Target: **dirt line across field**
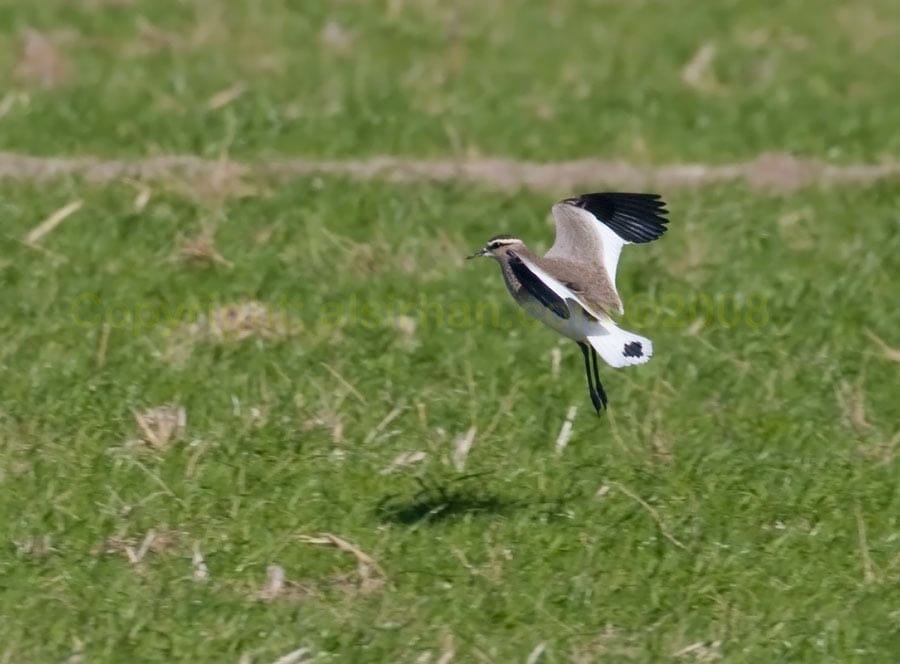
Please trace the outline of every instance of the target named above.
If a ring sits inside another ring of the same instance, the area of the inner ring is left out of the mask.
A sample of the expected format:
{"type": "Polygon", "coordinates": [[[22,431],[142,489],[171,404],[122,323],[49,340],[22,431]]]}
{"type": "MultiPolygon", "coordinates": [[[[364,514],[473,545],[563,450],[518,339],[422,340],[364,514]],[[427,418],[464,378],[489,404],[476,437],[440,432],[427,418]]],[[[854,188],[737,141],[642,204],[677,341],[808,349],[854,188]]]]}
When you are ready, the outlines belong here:
{"type": "Polygon", "coordinates": [[[209,177],[231,179],[260,178],[282,180],[318,175],[340,176],[358,180],[463,182],[502,190],[529,189],[560,192],[584,188],[683,188],[730,182],[741,182],[765,192],[784,193],[807,187],[864,184],[900,177],[900,161],[887,161],[873,163],[837,164],[780,153],[766,153],[747,161],[720,164],[676,163],[661,165],[639,165],[617,160],[591,159],[540,163],[497,157],[423,158],[384,156],[348,159],[323,159],[299,157],[281,157],[253,160],[211,159],[190,155],[169,155],[129,158],[106,158],[91,156],[52,157],[0,152],[0,180],[41,181],[73,176],[100,183],[124,179],[152,180],[185,177],[189,179],[209,177]]]}

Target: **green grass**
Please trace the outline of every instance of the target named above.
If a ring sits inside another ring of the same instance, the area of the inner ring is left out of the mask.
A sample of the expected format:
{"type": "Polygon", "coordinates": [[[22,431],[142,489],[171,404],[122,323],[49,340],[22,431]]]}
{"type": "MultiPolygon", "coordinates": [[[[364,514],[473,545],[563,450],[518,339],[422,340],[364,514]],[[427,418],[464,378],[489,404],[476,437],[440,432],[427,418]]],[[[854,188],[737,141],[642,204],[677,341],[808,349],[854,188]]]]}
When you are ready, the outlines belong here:
{"type": "MultiPolygon", "coordinates": [[[[493,264],[462,259],[497,232],[517,232],[536,248],[549,246],[551,195],[421,183],[393,184],[314,178],[278,182],[248,179],[244,187],[190,181],[0,183],[0,662],[59,662],[81,653],[85,662],[271,662],[301,646],[332,662],[448,662],[523,662],[543,646],[542,662],[893,662],[900,649],[900,455],[896,283],[900,268],[900,190],[896,182],[806,190],[779,197],[735,185],[663,191],[672,211],[671,231],[659,242],[625,250],[617,281],[627,309],[622,325],[654,340],[656,355],[646,367],[602,371],[611,409],[599,419],[591,410],[578,349],[518,314],[493,264]],[[159,450],[142,443],[136,415],[166,403],[185,408],[187,429],[159,450]],[[207,319],[252,302],[271,314],[243,339],[216,336],[207,319]],[[323,532],[340,536],[371,556],[385,573],[362,580],[354,555],[303,540],[323,532]],[[35,247],[22,240],[39,222],[75,199],[84,205],[35,247]],[[259,597],[271,565],[282,566],[290,585],[274,601],[259,597]],[[209,233],[221,258],[186,261],[181,248],[209,233]],[[475,427],[474,443],[462,471],[453,464],[454,443],[475,427]],[[573,437],[560,454],[554,442],[574,405],[573,437]],[[139,563],[128,561],[152,529],[160,537],[139,563]],[[209,578],[194,580],[194,551],[202,552],[209,578]],[[145,208],[135,203],[142,186],[151,192],[145,208]],[[391,469],[414,452],[419,463],[391,469]]],[[[175,152],[254,159],[278,154],[322,157],[495,155],[543,160],[605,156],[645,163],[694,160],[724,162],[778,149],[831,160],[872,162],[896,154],[900,15],[894,2],[724,2],[701,9],[689,2],[281,2],[0,0],[1,147],[29,154],[130,156],[175,152]],[[22,34],[34,27],[58,45],[64,79],[47,89],[17,73],[22,34]],[[681,80],[685,64],[709,42],[716,54],[698,89],[681,80]],[[209,98],[240,81],[246,91],[219,109],[208,109],[209,98]]]]}
{"type": "Polygon", "coordinates": [[[630,326],[655,338],[657,358],[637,371],[603,371],[612,407],[603,419],[591,414],[577,349],[566,343],[559,378],[549,375],[552,334],[518,319],[493,265],[465,263],[461,257],[505,223],[540,244],[549,238],[544,196],[502,196],[448,187],[404,187],[315,180],[226,204],[216,218],[216,245],[232,268],[172,262],[180,239],[211,219],[195,202],[160,191],[141,214],[133,211],[134,190],[125,185],[96,190],[73,181],[54,188],[4,187],[3,286],[10,296],[3,313],[0,402],[3,550],[0,641],[13,661],[60,661],[80,642],[89,661],[235,661],[246,651],[263,663],[304,645],[335,661],[412,661],[426,649],[438,654],[451,636],[462,660],[522,661],[538,643],[547,642],[546,661],[663,661],[697,641],[717,641],[725,661],[888,661],[897,648],[900,561],[896,369],[864,331],[896,343],[894,312],[888,307],[898,267],[900,196],[890,187],[762,198],[737,187],[671,195],[672,232],[657,244],[626,253],[619,282],[627,303],[649,293],[630,326]],[[290,309],[291,338],[221,343],[200,339],[177,359],[167,356],[177,314],[155,321],[149,311],[250,300],[290,309]],[[131,411],[173,402],[186,406],[186,437],[161,453],[126,447],[138,435],[131,411]],[[386,571],[389,585],[364,594],[333,580],[356,569],[352,558],[335,550],[303,544],[299,536],[322,531],[346,538],[374,557],[386,571]],[[181,533],[174,545],[136,565],[97,550],[110,537],[142,539],[149,528],[181,533]],[[17,242],[37,220],[78,195],[86,206],[43,242],[52,257],[17,242]],[[261,602],[256,596],[272,563],[314,595],[261,602]],[[436,324],[437,303],[463,311],[495,302],[507,323],[436,324]],[[479,427],[463,478],[448,462],[455,436],[479,427]],[[419,320],[412,343],[394,328],[394,313],[424,297],[431,306],[406,312],[419,320]],[[335,319],[335,304],[354,297],[373,306],[371,320],[335,319]],[[572,441],[559,457],[554,444],[568,405],[578,405],[572,441]],[[47,535],[53,550],[45,555],[16,552],[13,543],[47,535]],[[720,313],[691,314],[688,300],[703,295],[729,305],[720,313]],[[205,584],[191,579],[193,543],[204,553],[211,577],[205,584]],[[423,464],[381,475],[400,453],[427,452],[423,464]],[[111,326],[104,366],[96,362],[103,321],[111,326]],[[651,505],[676,547],[629,491],[651,505]],[[853,424],[853,402],[862,399],[867,423],[853,424]],[[871,557],[874,577],[865,581],[863,554],[871,557]],[[128,312],[142,312],[148,323],[128,324],[128,312]],[[401,413],[379,431],[378,424],[396,407],[401,413]],[[331,434],[337,419],[344,427],[340,443],[331,434]],[[355,386],[356,397],[326,365],[355,386]],[[433,488],[422,495],[416,476],[433,488]]]}
{"type": "Polygon", "coordinates": [[[49,0],[27,3],[8,0],[0,8],[0,73],[8,71],[12,90],[28,97],[13,103],[3,119],[4,147],[32,152],[130,154],[178,151],[257,156],[261,152],[345,156],[385,153],[440,155],[473,151],[543,160],[602,155],[645,161],[722,160],[752,157],[762,151],[778,149],[845,160],[894,155],[900,149],[895,112],[900,93],[895,63],[900,60],[900,8],[894,0],[843,2],[793,0],[774,4],[745,0],[717,3],[698,9],[692,0],[513,2],[317,2],[278,0],[135,2],[49,0]],[[13,77],[22,32],[28,25],[54,37],[69,67],[66,81],[45,91],[13,77]],[[715,55],[698,90],[682,82],[682,69],[705,44],[715,47],[715,55]],[[207,110],[207,101],[239,81],[247,92],[223,109],[207,110]]]}

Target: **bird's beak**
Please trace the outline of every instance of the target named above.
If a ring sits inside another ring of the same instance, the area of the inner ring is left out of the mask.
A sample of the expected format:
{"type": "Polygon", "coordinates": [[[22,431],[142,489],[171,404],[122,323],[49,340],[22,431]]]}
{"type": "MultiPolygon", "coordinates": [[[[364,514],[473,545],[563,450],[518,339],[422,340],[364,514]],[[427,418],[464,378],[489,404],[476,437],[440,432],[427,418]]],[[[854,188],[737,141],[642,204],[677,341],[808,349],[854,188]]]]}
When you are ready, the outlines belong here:
{"type": "Polygon", "coordinates": [[[467,260],[487,255],[489,254],[489,252],[486,248],[482,248],[476,252],[471,255],[467,256],[467,260]]]}

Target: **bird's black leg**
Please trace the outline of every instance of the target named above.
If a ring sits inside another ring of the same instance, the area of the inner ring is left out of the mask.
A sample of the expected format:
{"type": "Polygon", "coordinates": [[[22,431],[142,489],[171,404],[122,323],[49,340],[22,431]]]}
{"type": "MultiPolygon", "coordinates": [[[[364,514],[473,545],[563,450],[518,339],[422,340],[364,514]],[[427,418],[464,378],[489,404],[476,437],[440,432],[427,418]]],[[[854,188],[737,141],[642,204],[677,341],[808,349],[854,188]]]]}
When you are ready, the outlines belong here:
{"type": "Polygon", "coordinates": [[[602,410],[603,402],[594,386],[594,379],[592,375],[590,359],[590,353],[592,349],[589,349],[588,345],[582,342],[577,342],[582,351],[584,358],[586,375],[588,381],[590,397],[593,405],[599,415],[601,410],[602,410]]]}
{"type": "Polygon", "coordinates": [[[593,367],[594,385],[604,409],[607,409],[608,400],[607,396],[600,380],[598,364],[599,364],[598,355],[595,349],[592,346],[590,350],[592,355],[593,367]]]}

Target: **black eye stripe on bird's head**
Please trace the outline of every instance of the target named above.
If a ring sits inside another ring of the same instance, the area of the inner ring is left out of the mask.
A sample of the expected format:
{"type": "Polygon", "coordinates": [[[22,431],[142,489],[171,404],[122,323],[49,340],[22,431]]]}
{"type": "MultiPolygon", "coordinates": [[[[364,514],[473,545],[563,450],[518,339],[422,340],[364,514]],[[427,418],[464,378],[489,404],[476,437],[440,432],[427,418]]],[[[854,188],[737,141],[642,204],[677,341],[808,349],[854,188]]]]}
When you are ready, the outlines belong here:
{"type": "Polygon", "coordinates": [[[519,239],[512,236],[497,236],[490,239],[487,244],[487,247],[492,250],[504,246],[521,242],[519,239]]]}

